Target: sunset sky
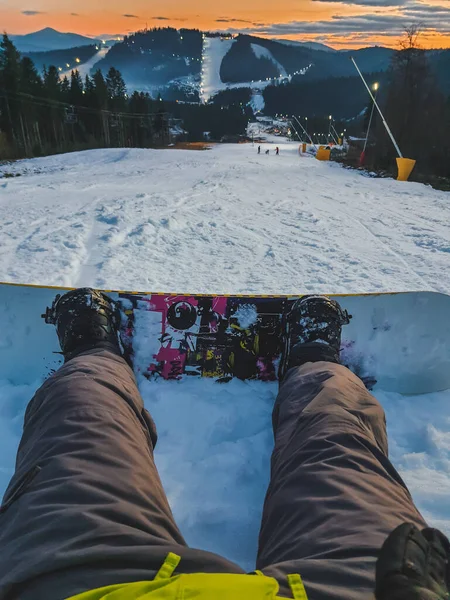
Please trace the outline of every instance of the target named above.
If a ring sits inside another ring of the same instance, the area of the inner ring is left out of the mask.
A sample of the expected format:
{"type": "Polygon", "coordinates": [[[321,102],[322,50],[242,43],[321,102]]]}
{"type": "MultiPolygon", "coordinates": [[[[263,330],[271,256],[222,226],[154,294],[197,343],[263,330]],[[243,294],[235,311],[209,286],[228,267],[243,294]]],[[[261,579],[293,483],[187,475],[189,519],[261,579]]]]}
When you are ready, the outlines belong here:
{"type": "Polygon", "coordinates": [[[329,0],[245,0],[227,0],[223,8],[209,0],[74,0],[0,0],[0,29],[12,34],[27,33],[46,27],[88,35],[123,34],[148,26],[196,27],[205,30],[239,31],[267,37],[282,38],[323,42],[337,48],[344,47],[359,47],[375,43],[395,47],[404,26],[416,22],[421,22],[424,32],[420,40],[423,47],[450,47],[450,0],[329,0]]]}

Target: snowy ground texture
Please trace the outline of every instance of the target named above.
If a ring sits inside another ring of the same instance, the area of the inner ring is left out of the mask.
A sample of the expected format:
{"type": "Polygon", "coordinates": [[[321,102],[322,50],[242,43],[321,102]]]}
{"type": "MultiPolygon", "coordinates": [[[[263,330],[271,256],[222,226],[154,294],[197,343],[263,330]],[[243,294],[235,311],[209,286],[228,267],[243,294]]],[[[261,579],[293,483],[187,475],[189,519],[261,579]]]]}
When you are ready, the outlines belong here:
{"type": "MultiPolygon", "coordinates": [[[[89,151],[20,162],[0,167],[0,171],[22,176],[0,180],[0,280],[66,286],[90,286],[137,290],[228,293],[376,292],[426,289],[450,293],[450,195],[419,184],[372,178],[298,154],[297,145],[280,143],[280,157],[274,154],[274,144],[266,143],[260,156],[252,145],[222,145],[205,152],[125,149],[89,151]]],[[[276,392],[276,385],[235,381],[222,386],[190,380],[181,384],[140,382],[142,393],[160,431],[156,459],[176,517],[189,544],[222,553],[249,569],[253,568],[261,508],[268,479],[271,445],[270,414],[276,392]]],[[[409,485],[417,504],[431,524],[450,532],[450,392],[410,398],[380,391],[377,396],[386,408],[392,459],[409,485]]],[[[26,403],[40,382],[24,379],[20,386],[0,379],[0,493],[4,490],[13,468],[26,403]]]]}

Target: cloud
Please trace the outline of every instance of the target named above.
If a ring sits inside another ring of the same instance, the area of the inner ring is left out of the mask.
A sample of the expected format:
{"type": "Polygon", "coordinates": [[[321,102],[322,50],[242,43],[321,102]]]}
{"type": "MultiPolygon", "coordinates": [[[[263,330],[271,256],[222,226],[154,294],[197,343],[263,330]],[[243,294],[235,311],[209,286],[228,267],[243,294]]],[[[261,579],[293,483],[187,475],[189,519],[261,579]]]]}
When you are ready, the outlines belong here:
{"type": "Polygon", "coordinates": [[[247,20],[231,18],[221,17],[217,19],[216,18],[215,22],[222,23],[245,23],[249,24],[256,25],[254,22],[247,20]]]}
{"type": "Polygon", "coordinates": [[[367,6],[374,7],[403,6],[407,4],[408,0],[312,0],[316,2],[337,3],[349,5],[355,5],[367,7],[367,6]]]}
{"type": "Polygon", "coordinates": [[[284,23],[277,23],[239,30],[243,33],[263,34],[273,36],[281,36],[305,34],[317,35],[322,34],[346,34],[357,33],[385,35],[401,35],[404,31],[405,26],[410,25],[412,21],[420,21],[423,31],[430,30],[435,30],[439,33],[450,33],[450,8],[441,7],[440,11],[428,13],[418,13],[419,7],[424,5],[417,4],[411,13],[406,10],[401,14],[370,13],[357,16],[348,16],[334,15],[330,19],[312,22],[304,21],[292,21],[284,23]]]}
{"type": "Polygon", "coordinates": [[[126,18],[137,18],[138,20],[139,16],[132,14],[123,14],[122,16],[126,18]]]}
{"type": "Polygon", "coordinates": [[[43,14],[47,14],[45,12],[33,10],[25,10],[20,13],[26,16],[34,16],[43,14]]]}
{"type": "Polygon", "coordinates": [[[436,5],[427,5],[422,3],[416,2],[412,2],[407,5],[403,11],[403,14],[410,16],[417,19],[424,20],[432,20],[438,18],[450,18],[450,3],[448,6],[436,5]]]}
{"type": "Polygon", "coordinates": [[[153,20],[168,21],[173,21],[184,22],[188,20],[185,18],[176,18],[160,16],[155,16],[150,18],[153,20]]]}

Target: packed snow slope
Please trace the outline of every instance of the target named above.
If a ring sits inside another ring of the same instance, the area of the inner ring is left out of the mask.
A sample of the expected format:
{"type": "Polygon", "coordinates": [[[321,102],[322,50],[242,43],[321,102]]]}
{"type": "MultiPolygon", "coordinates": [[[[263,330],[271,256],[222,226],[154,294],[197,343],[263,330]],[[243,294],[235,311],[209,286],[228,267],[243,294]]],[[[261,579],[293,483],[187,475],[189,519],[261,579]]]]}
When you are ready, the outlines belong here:
{"type": "MultiPolygon", "coordinates": [[[[43,158],[2,166],[1,171],[22,176],[0,180],[0,280],[71,286],[90,286],[153,291],[256,293],[351,292],[426,289],[450,293],[450,195],[422,185],[368,177],[307,157],[299,157],[296,145],[280,144],[281,154],[275,157],[274,144],[266,143],[260,156],[252,145],[221,145],[204,152],[165,150],[101,150],[43,158]]],[[[276,384],[234,381],[226,385],[189,379],[180,383],[139,381],[141,392],[160,432],[155,458],[177,521],[189,544],[223,554],[248,569],[254,568],[259,522],[268,477],[272,443],[270,415],[277,390],[276,384]]],[[[409,397],[379,391],[377,396],[386,409],[392,459],[412,491],[414,499],[428,521],[450,533],[450,392],[409,397]]],[[[41,382],[27,380],[26,373],[20,386],[4,379],[0,365],[0,494],[5,488],[13,470],[26,404],[41,382]]],[[[45,308],[36,306],[37,316],[45,308]]]]}
{"type": "Polygon", "coordinates": [[[0,179],[0,280],[68,286],[92,286],[123,289],[229,293],[360,292],[417,289],[450,291],[449,195],[419,184],[372,178],[309,157],[299,158],[296,145],[282,144],[280,157],[274,155],[274,144],[263,145],[261,156],[251,144],[216,146],[204,152],[165,150],[116,149],[88,151],[19,162],[0,168],[3,172],[20,173],[21,177],[0,179]]]}

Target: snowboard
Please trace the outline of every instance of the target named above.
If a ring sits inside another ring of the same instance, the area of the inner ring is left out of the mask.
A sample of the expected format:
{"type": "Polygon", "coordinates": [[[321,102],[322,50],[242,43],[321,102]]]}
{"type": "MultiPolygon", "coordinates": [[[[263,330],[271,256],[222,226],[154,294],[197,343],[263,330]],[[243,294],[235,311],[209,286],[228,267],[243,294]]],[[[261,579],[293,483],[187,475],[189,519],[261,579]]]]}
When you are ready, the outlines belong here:
{"type": "MultiPolygon", "coordinates": [[[[188,378],[211,378],[224,384],[234,378],[260,380],[264,382],[277,381],[280,364],[289,351],[289,315],[294,302],[301,296],[262,296],[182,294],[116,291],[105,290],[120,307],[122,320],[121,337],[124,351],[136,374],[151,380],[172,380],[181,383],[188,378]]],[[[332,295],[351,316],[350,324],[343,327],[341,361],[360,377],[369,389],[375,388],[407,394],[428,393],[450,388],[450,296],[432,292],[350,295],[332,295]]],[[[0,283],[0,378],[16,383],[32,383],[47,377],[63,363],[54,326],[46,325],[42,316],[57,294],[62,294],[68,289],[0,283]]]]}

